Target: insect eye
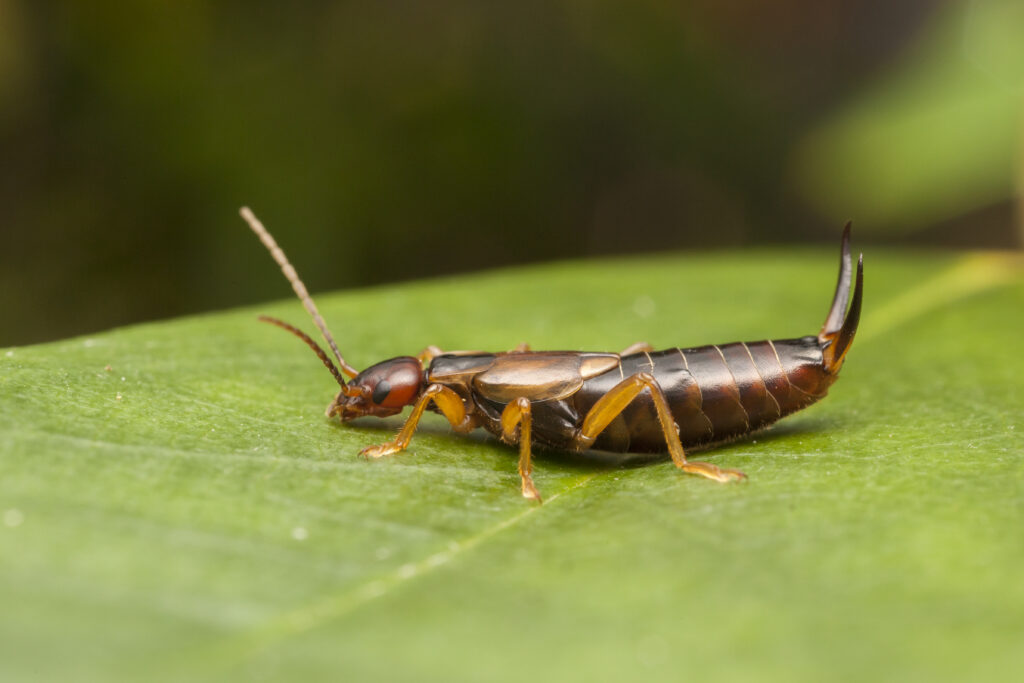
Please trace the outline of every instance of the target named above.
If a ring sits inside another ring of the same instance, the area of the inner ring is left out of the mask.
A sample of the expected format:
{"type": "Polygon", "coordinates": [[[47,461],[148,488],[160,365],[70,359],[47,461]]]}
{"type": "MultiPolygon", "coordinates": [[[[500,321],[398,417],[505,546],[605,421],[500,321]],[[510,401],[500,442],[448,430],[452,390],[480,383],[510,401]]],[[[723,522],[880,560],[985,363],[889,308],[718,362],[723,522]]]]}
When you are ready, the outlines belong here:
{"type": "Polygon", "coordinates": [[[385,379],[381,379],[377,384],[373,390],[371,400],[376,404],[382,404],[390,393],[391,391],[391,384],[385,379]]]}

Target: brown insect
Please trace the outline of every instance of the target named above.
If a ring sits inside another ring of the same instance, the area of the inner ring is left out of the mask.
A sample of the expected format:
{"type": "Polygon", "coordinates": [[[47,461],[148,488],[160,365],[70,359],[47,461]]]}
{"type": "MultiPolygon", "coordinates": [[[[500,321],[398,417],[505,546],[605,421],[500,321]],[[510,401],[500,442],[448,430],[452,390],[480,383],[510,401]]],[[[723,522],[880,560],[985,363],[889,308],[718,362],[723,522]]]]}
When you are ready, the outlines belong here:
{"type": "Polygon", "coordinates": [[[523,497],[541,500],[531,476],[533,445],[576,452],[594,449],[617,452],[654,453],[668,451],[675,465],[684,471],[723,482],[746,478],[742,472],[686,459],[685,449],[705,448],[747,435],[823,398],[838,375],[857,328],[862,302],[863,256],[858,261],[852,304],[844,318],[850,296],[852,265],[849,247],[850,223],[843,230],[838,281],[829,313],[818,336],[654,351],[647,343],[637,343],[619,353],[564,351],[532,351],[525,345],[508,352],[444,352],[431,345],[416,357],[405,356],[384,360],[360,372],[345,362],[306,288],[276,242],[247,207],[239,212],[274,257],[327,342],[338,365],[309,336],[287,323],[261,315],[260,319],[286,329],[311,347],[341,387],[325,414],[345,421],[364,416],[391,417],[413,404],[413,411],[394,440],[362,449],[361,455],[376,458],[406,449],[426,409],[442,414],[456,431],[463,434],[481,426],[510,444],[519,443],[519,470],[523,497]]]}

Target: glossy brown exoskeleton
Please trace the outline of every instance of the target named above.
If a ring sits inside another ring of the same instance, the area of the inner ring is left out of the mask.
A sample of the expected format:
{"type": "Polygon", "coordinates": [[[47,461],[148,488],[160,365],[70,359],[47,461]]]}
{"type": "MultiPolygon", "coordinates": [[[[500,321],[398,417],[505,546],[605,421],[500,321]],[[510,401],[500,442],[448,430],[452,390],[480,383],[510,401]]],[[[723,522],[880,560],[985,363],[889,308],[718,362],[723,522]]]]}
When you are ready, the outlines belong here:
{"type": "Polygon", "coordinates": [[[283,327],[308,343],[342,387],[326,412],[344,421],[363,416],[391,417],[412,404],[413,411],[394,440],[362,449],[362,455],[377,458],[406,449],[425,409],[441,413],[458,433],[482,427],[510,443],[518,443],[522,495],[540,500],[531,477],[532,445],[571,451],[597,449],[617,452],[668,453],[681,470],[723,482],[745,478],[744,473],[686,459],[684,449],[704,448],[751,433],[824,397],[837,377],[856,331],[862,302],[863,258],[858,261],[856,282],[848,314],[852,274],[848,223],[843,232],[839,276],[830,311],[819,335],[793,339],[744,342],[657,351],[641,342],[618,353],[563,351],[536,352],[524,346],[505,353],[445,352],[430,346],[418,355],[388,359],[359,372],[345,362],[308,292],[276,242],[246,207],[240,213],[273,255],[330,346],[337,364],[306,334],[282,321],[261,316],[262,320],[283,327]]]}

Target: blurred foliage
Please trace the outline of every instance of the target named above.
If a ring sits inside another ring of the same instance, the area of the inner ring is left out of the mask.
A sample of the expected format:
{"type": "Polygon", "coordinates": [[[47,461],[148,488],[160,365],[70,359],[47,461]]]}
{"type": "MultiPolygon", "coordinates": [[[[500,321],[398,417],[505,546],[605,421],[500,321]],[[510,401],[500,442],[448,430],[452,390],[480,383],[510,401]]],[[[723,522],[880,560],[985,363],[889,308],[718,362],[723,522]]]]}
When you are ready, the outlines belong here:
{"type": "Polygon", "coordinates": [[[1024,179],[1020,168],[1024,145],[1024,43],[1020,33],[1024,23],[1024,4],[1016,0],[988,0],[948,6],[896,68],[806,141],[801,173],[807,199],[832,216],[858,215],[868,231],[887,230],[915,231],[939,221],[962,215],[1015,195],[1024,179]]]}
{"type": "MultiPolygon", "coordinates": [[[[879,239],[998,246],[1016,245],[1011,187],[1010,95],[970,100],[955,118],[930,128],[903,124],[904,118],[943,94],[941,65],[965,58],[955,36],[970,29],[974,46],[1010,45],[978,58],[1006,79],[1016,78],[1014,45],[987,40],[1007,33],[999,21],[968,22],[982,2],[789,0],[779,3],[650,0],[481,3],[464,0],[374,2],[98,2],[0,0],[0,343],[23,343],[141,320],[262,300],[284,292],[275,270],[235,216],[238,205],[250,204],[277,235],[313,291],[584,255],[775,242],[831,241],[843,220],[867,218],[879,239]],[[959,136],[939,165],[925,151],[953,124],[959,136]],[[862,148],[864,107],[886,136],[862,148]],[[910,69],[920,45],[933,45],[935,68],[910,69]],[[906,97],[889,106],[886,85],[895,81],[906,97]],[[947,159],[966,152],[963,173],[954,173],[947,159]]],[[[948,98],[977,96],[966,65],[948,98]]]]}

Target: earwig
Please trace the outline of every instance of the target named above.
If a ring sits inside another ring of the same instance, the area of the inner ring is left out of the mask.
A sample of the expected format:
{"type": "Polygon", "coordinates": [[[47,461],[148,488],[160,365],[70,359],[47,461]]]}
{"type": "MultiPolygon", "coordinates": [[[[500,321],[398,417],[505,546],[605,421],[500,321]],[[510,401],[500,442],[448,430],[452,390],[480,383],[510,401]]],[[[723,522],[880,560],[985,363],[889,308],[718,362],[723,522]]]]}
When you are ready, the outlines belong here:
{"type": "Polygon", "coordinates": [[[344,422],[361,416],[392,417],[411,404],[413,409],[395,439],[362,449],[361,455],[374,459],[406,449],[426,409],[442,414],[456,432],[465,433],[481,427],[519,449],[518,469],[523,497],[541,501],[531,476],[533,447],[579,452],[593,449],[616,452],[668,453],[678,469],[724,483],[747,478],[742,472],[687,459],[686,450],[702,449],[743,437],[823,398],[838,376],[859,324],[863,285],[863,254],[858,260],[851,302],[852,265],[849,222],[842,232],[839,275],[831,306],[819,334],[802,338],[733,343],[656,351],[642,341],[618,353],[567,351],[533,351],[525,344],[509,352],[443,351],[432,345],[416,356],[390,358],[359,372],[346,363],[302,281],[278,245],[247,207],[239,212],[273,256],[333,353],[333,359],[308,335],[285,322],[262,315],[259,319],[283,328],[303,340],[326,366],[341,388],[325,413],[344,422]]]}

